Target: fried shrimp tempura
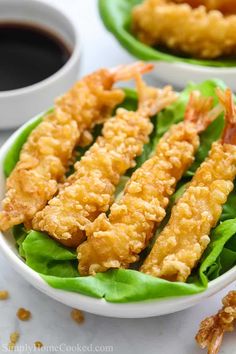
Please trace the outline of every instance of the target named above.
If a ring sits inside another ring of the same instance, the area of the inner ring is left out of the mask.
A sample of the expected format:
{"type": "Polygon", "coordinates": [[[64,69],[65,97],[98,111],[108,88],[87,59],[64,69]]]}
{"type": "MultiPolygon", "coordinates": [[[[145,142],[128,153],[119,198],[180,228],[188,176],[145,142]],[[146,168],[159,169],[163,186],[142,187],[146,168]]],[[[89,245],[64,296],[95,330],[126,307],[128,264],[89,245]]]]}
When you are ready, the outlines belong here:
{"type": "Polygon", "coordinates": [[[138,255],[147,245],[154,232],[154,227],[162,221],[165,216],[165,210],[168,204],[170,197],[174,192],[177,183],[194,160],[194,155],[199,145],[199,132],[203,131],[216,116],[223,110],[218,107],[209,112],[212,105],[212,98],[202,98],[197,91],[192,93],[186,110],[184,122],[174,125],[162,138],[158,144],[154,156],[145,162],[139,169],[135,171],[130,180],[126,186],[123,197],[116,203],[112,205],[110,213],[108,218],[103,212],[86,230],[88,240],[78,247],[79,270],[80,274],[86,275],[105,271],[110,268],[127,268],[129,264],[138,260],[138,255]]]}
{"type": "MultiPolygon", "coordinates": [[[[45,231],[62,243],[71,246],[75,247],[79,245],[83,239],[85,228],[102,212],[106,212],[112,203],[116,185],[118,184],[121,176],[131,167],[135,166],[135,157],[141,154],[143,145],[148,142],[149,136],[153,128],[149,118],[156,112],[172,102],[176,99],[176,95],[169,86],[161,90],[156,89],[145,86],[140,77],[137,78],[139,94],[139,109],[135,112],[128,111],[124,109],[118,109],[116,115],[105,123],[102,134],[95,143],[75,166],[76,172],[70,177],[65,185],[56,197],[51,200],[46,208],[37,213],[33,221],[33,228],[45,231]]],[[[146,69],[150,70],[150,65],[147,64],[146,69]]]]}
{"type": "Polygon", "coordinates": [[[61,97],[56,100],[54,112],[47,115],[39,126],[34,129],[22,149],[19,161],[7,181],[7,192],[2,204],[3,209],[0,215],[0,229],[5,230],[16,224],[24,223],[29,224],[37,211],[41,210],[57,191],[58,187],[58,182],[62,180],[67,167],[72,155],[74,147],[79,143],[81,145],[87,143],[91,140],[91,136],[89,132],[95,124],[104,120],[110,116],[114,107],[124,99],[124,92],[120,89],[112,89],[113,84],[117,81],[131,78],[133,72],[142,72],[144,65],[138,62],[132,65],[123,66],[113,69],[102,69],[87,76],[83,79],[75,84],[73,88],[61,97]]]}
{"type": "Polygon", "coordinates": [[[222,211],[222,206],[226,203],[228,195],[233,189],[233,184],[236,174],[236,110],[234,106],[231,90],[227,90],[225,94],[218,92],[218,96],[226,108],[226,127],[221,140],[213,144],[208,157],[201,165],[198,169],[183,195],[177,202],[177,204],[173,207],[170,219],[167,225],[159,235],[149,255],[141,268],[142,272],[172,281],[180,281],[185,282],[193,269],[196,265],[210,241],[209,235],[212,228],[216,226],[222,211]]]}
{"type": "Polygon", "coordinates": [[[221,12],[216,10],[207,12],[206,8],[202,6],[193,9],[189,4],[178,4],[164,0],[145,0],[143,3],[134,7],[132,14],[133,31],[141,42],[152,46],[159,45],[163,45],[177,52],[181,52],[196,58],[203,58],[208,59],[223,56],[236,55],[236,15],[224,16],[221,12]]]}
{"type": "Polygon", "coordinates": [[[236,291],[232,291],[227,294],[222,301],[223,306],[221,310],[215,315],[207,318],[201,322],[199,331],[196,336],[196,341],[202,349],[208,348],[208,354],[218,354],[223,338],[225,332],[233,332],[236,318],[236,291]]]}

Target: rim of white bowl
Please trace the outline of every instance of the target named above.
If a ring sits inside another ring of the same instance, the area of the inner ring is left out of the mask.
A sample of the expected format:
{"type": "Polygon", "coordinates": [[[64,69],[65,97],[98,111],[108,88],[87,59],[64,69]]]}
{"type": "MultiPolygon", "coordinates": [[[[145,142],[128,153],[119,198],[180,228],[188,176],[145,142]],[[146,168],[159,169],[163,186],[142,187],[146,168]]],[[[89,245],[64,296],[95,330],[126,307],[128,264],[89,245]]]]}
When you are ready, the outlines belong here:
{"type": "Polygon", "coordinates": [[[194,71],[199,72],[199,71],[216,75],[217,75],[218,72],[220,75],[226,73],[224,74],[228,74],[230,73],[235,74],[236,72],[236,66],[234,67],[221,67],[205,66],[193,64],[182,62],[171,62],[160,60],[155,60],[150,62],[157,65],[161,63],[162,64],[164,64],[180,68],[180,69],[184,69],[188,68],[190,70],[194,71]]]}
{"type": "MultiPolygon", "coordinates": [[[[24,87],[16,89],[5,91],[0,91],[0,99],[2,98],[25,94],[41,89],[51,83],[55,81],[59,78],[63,76],[73,67],[75,63],[81,55],[81,45],[80,36],[77,28],[73,19],[72,19],[67,15],[61,11],[58,7],[51,4],[47,3],[43,0],[32,0],[36,3],[45,8],[49,9],[60,16],[65,19],[65,20],[71,27],[75,41],[70,58],[66,62],[60,69],[53,74],[46,78],[34,84],[24,87]]],[[[57,35],[56,30],[53,34],[57,35]]]]}
{"type": "MultiPolygon", "coordinates": [[[[216,279],[209,282],[208,288],[204,291],[195,295],[177,296],[133,302],[121,303],[114,303],[106,301],[104,298],[99,299],[78,293],[54,288],[47,284],[39,274],[27,265],[19,255],[14,252],[3,232],[0,232],[0,248],[5,256],[10,262],[14,269],[31,284],[36,288],[45,294],[54,299],[69,306],[77,308],[91,313],[110,317],[131,318],[138,318],[149,317],[173,313],[185,309],[192,306],[223,289],[231,283],[236,280],[236,265],[231,269],[216,279]]],[[[25,127],[47,112],[43,112],[30,120],[13,133],[0,149],[0,169],[2,169],[5,156],[8,150],[16,138],[25,127]]]]}

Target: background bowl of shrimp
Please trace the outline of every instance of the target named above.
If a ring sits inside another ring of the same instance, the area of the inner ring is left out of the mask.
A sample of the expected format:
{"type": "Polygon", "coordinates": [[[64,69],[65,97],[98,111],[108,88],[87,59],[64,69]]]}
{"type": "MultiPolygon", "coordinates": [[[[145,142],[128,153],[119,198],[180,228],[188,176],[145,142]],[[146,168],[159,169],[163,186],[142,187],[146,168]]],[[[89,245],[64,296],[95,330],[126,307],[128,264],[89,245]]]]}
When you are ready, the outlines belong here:
{"type": "MultiPolygon", "coordinates": [[[[232,268],[222,275],[209,282],[208,287],[203,291],[193,295],[181,296],[173,287],[171,297],[128,302],[123,301],[119,303],[111,302],[103,297],[99,298],[83,295],[83,293],[76,293],[72,291],[66,291],[50,286],[39,273],[30,268],[19,255],[18,249],[12,232],[0,232],[0,249],[16,271],[35,287],[52,298],[60,302],[72,307],[96,314],[105,316],[127,318],[138,318],[156,316],[175,312],[192,306],[198,303],[202,300],[214,294],[233,282],[236,276],[236,267],[232,268]]],[[[0,195],[2,200],[5,192],[5,184],[4,161],[7,153],[15,141],[20,137],[27,127],[29,128],[40,118],[37,116],[24,125],[13,134],[3,146],[0,150],[0,195]]],[[[145,288],[145,282],[141,285],[145,288]]],[[[101,278],[105,273],[101,273],[101,278]]]]}
{"type": "Polygon", "coordinates": [[[163,81],[171,84],[178,88],[184,88],[189,81],[193,81],[198,83],[211,78],[218,78],[223,80],[232,90],[236,91],[236,84],[234,78],[236,71],[235,47],[234,40],[235,36],[234,32],[236,27],[236,16],[231,16],[230,20],[223,18],[225,15],[214,9],[219,9],[227,13],[228,9],[232,7],[232,12],[235,13],[235,4],[230,0],[225,1],[219,0],[214,1],[202,0],[197,1],[187,0],[176,0],[170,5],[168,1],[152,0],[146,0],[149,5],[144,9],[137,11],[138,13],[132,20],[132,11],[138,5],[145,2],[141,0],[116,0],[112,2],[108,0],[99,0],[99,6],[100,14],[103,22],[106,27],[115,37],[124,48],[132,55],[137,58],[151,62],[155,65],[152,75],[163,81]],[[160,16],[162,16],[162,24],[163,32],[161,35],[162,44],[155,45],[155,33],[152,38],[152,31],[155,31],[155,25],[158,21],[153,17],[152,23],[150,20],[155,12],[155,8],[158,2],[168,6],[181,6],[180,15],[176,9],[166,8],[160,11],[160,16]],[[194,3],[196,6],[203,3],[214,5],[210,20],[208,18],[208,12],[202,7],[200,9],[191,9],[189,3],[194,3]],[[173,39],[169,37],[172,32],[172,28],[175,28],[173,39]],[[198,11],[191,19],[192,11],[198,11]],[[134,25],[134,18],[136,18],[136,22],[134,25]],[[184,1],[189,4],[182,4],[184,1]],[[213,37],[212,43],[210,38],[213,37]],[[184,53],[186,47],[186,53],[184,53]]]}

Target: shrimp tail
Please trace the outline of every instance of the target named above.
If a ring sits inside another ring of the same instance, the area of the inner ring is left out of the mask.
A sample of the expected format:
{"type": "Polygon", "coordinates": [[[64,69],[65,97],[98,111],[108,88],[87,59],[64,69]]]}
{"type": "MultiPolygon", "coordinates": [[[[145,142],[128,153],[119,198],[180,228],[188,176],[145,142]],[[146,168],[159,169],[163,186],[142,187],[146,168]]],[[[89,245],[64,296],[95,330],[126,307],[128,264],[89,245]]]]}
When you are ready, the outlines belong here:
{"type": "Polygon", "coordinates": [[[140,74],[136,74],[135,78],[139,104],[138,105],[138,109],[140,113],[142,112],[150,116],[154,115],[172,103],[177,100],[178,94],[173,91],[171,86],[166,86],[162,89],[155,88],[150,86],[147,86],[143,80],[140,74]]]}
{"type": "Polygon", "coordinates": [[[154,115],[161,110],[173,102],[177,99],[177,94],[173,91],[171,86],[167,86],[162,89],[158,89],[153,87],[147,86],[142,79],[141,75],[153,70],[153,64],[149,63],[145,63],[140,61],[130,65],[122,65],[117,67],[110,70],[111,75],[114,82],[120,81],[124,81],[132,79],[135,79],[139,100],[139,105],[138,107],[139,111],[145,111],[144,113],[150,116],[154,115]]]}
{"type": "Polygon", "coordinates": [[[220,104],[213,108],[213,98],[211,97],[206,97],[202,96],[200,92],[196,90],[195,90],[191,92],[187,106],[185,111],[185,115],[184,117],[185,121],[188,121],[194,123],[199,133],[205,130],[210,124],[214,119],[216,119],[223,110],[222,105],[220,105],[220,104]]]}
{"type": "Polygon", "coordinates": [[[154,65],[150,63],[145,63],[141,61],[138,61],[133,64],[127,65],[121,65],[112,69],[110,69],[110,72],[112,76],[114,82],[121,81],[127,81],[134,78],[138,74],[144,74],[154,69],[154,65]]]}
{"type": "Polygon", "coordinates": [[[222,143],[234,145],[236,145],[236,110],[234,102],[234,99],[232,91],[228,88],[224,91],[218,88],[216,91],[219,100],[224,109],[225,113],[225,118],[226,122],[224,130],[222,136],[222,143]]]}

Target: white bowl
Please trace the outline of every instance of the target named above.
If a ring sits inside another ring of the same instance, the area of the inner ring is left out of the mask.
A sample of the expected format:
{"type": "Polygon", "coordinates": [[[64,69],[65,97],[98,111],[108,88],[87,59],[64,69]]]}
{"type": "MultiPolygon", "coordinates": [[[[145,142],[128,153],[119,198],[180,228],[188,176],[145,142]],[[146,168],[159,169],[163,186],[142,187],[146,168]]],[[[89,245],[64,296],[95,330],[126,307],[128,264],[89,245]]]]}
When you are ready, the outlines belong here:
{"type": "MultiPolygon", "coordinates": [[[[192,306],[198,303],[202,300],[216,293],[224,288],[236,279],[236,266],[215,280],[210,282],[207,290],[202,293],[196,295],[177,297],[173,297],[166,299],[161,299],[138,302],[124,303],[111,303],[107,302],[103,299],[98,299],[76,293],[55,289],[49,286],[39,275],[39,274],[27,266],[18,254],[14,239],[11,233],[0,233],[0,249],[6,257],[15,270],[36,288],[50,297],[74,308],[77,308],[92,313],[105,316],[123,318],[138,318],[149,317],[173,313],[192,306]]],[[[14,133],[0,149],[0,198],[3,199],[5,188],[5,179],[3,171],[3,161],[6,153],[16,138],[26,126],[32,122],[36,117],[23,126],[14,133]]]]}
{"type": "Polygon", "coordinates": [[[220,68],[222,67],[211,67],[196,65],[189,64],[181,62],[172,63],[161,61],[156,61],[152,63],[156,66],[155,67],[151,74],[163,82],[167,82],[175,87],[179,89],[185,88],[187,84],[191,81],[196,83],[200,83],[206,80],[216,78],[223,80],[233,91],[236,91],[236,82],[235,78],[236,74],[236,67],[220,68]]]}
{"type": "Polygon", "coordinates": [[[49,32],[54,33],[60,37],[70,47],[72,52],[71,56],[64,66],[51,76],[40,82],[23,88],[6,91],[0,91],[0,110],[1,114],[0,123],[0,129],[7,129],[19,126],[38,113],[53,105],[54,98],[68,90],[75,81],[78,73],[80,58],[80,48],[78,34],[74,24],[67,16],[55,7],[38,0],[0,0],[0,22],[12,22],[32,24],[49,30],[49,32]]]}

